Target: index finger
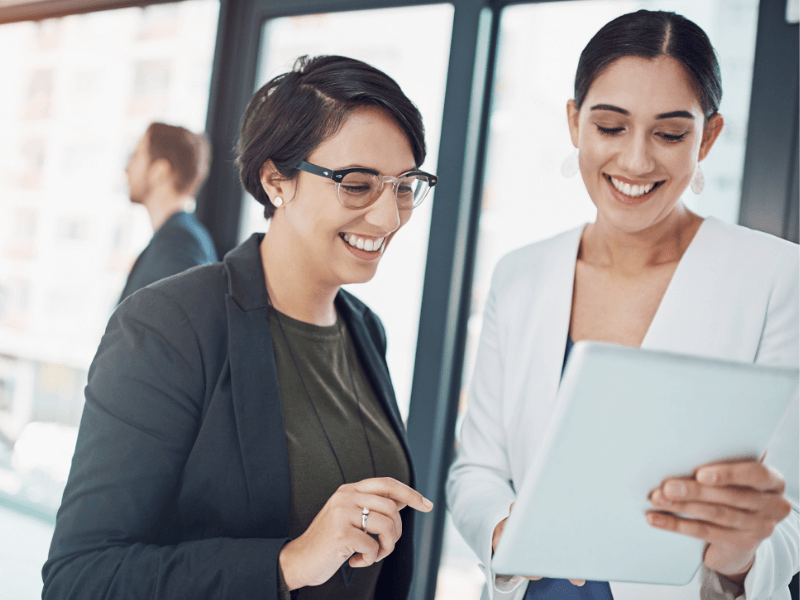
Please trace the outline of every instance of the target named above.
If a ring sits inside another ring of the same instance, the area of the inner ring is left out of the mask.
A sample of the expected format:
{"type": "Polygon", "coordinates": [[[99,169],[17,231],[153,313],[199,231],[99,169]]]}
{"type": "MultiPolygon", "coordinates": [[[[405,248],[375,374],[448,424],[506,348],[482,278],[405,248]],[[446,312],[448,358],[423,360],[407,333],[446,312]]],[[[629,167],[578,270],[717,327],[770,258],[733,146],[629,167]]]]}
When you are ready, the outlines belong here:
{"type": "Polygon", "coordinates": [[[761,491],[782,493],[785,488],[785,482],[783,476],[775,470],[759,461],[753,460],[708,465],[698,469],[695,477],[699,483],[711,486],[732,486],[747,487],[761,491]]]}
{"type": "Polygon", "coordinates": [[[429,512],[433,507],[433,503],[418,492],[410,487],[390,477],[365,479],[354,485],[359,492],[376,494],[390,498],[396,502],[398,506],[398,510],[408,506],[422,512],[429,512]]]}

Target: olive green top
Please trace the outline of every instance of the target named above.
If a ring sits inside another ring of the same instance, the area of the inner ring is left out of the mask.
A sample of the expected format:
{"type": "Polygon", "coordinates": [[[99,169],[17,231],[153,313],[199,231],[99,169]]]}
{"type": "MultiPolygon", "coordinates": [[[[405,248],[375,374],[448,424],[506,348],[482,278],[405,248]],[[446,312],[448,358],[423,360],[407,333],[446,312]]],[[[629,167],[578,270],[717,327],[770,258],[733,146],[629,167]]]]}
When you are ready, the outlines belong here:
{"type": "MultiPolygon", "coordinates": [[[[334,326],[316,326],[293,319],[280,312],[280,321],[289,343],[288,349],[274,310],[269,310],[269,324],[274,350],[287,439],[290,477],[290,536],[293,540],[304,533],[327,501],[343,483],[352,483],[376,476],[390,476],[408,485],[410,481],[409,466],[401,444],[367,379],[344,321],[339,318],[334,326]],[[337,456],[346,481],[342,481],[337,456]],[[370,447],[374,458],[375,473],[370,455],[370,447]]],[[[351,569],[345,562],[345,573],[350,580],[347,589],[340,569],[323,585],[303,588],[291,596],[304,600],[341,599],[372,600],[383,561],[366,568],[351,569]]],[[[288,598],[288,594],[279,572],[283,597],[288,598]]]]}

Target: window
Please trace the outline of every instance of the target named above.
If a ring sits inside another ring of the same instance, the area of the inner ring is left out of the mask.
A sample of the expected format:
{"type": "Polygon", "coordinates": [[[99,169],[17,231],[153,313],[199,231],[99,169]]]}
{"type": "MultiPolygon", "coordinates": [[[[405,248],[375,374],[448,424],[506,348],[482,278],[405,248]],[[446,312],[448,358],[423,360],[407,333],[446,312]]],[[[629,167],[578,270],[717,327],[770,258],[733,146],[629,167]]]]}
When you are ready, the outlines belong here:
{"type": "Polygon", "coordinates": [[[88,368],[131,265],[153,233],[145,210],[128,201],[124,170],[128,156],[150,122],[156,120],[183,125],[195,131],[204,129],[219,7],[219,0],[190,0],[182,3],[112,11],[0,26],[0,54],[17,58],[0,64],[4,92],[0,97],[0,252],[0,532],[0,574],[4,599],[21,600],[41,595],[41,569],[52,533],[51,521],[60,502],[74,447],[88,368]]]}

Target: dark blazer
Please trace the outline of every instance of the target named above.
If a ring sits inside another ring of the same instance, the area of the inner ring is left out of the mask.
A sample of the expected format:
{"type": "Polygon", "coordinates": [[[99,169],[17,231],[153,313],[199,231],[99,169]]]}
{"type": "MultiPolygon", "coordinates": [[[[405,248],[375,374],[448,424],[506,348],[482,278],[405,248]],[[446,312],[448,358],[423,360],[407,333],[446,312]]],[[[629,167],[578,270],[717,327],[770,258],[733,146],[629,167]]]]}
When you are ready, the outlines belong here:
{"type": "MultiPolygon", "coordinates": [[[[202,266],[139,291],[119,306],[112,316],[89,372],[86,399],[75,453],[43,575],[45,600],[153,599],[238,600],[278,598],[278,554],[288,538],[290,491],[287,445],[271,335],[267,319],[266,285],[259,251],[260,235],[255,235],[225,256],[224,262],[202,266]]],[[[404,431],[385,360],[386,337],[380,320],[359,300],[342,290],[334,301],[350,331],[364,369],[411,462],[404,431]]],[[[402,510],[403,534],[392,554],[386,558],[376,589],[376,598],[407,599],[412,572],[413,510],[402,510]]]]}
{"type": "Polygon", "coordinates": [[[136,291],[164,278],[180,273],[190,268],[218,260],[216,250],[210,235],[204,226],[196,220],[192,214],[180,211],[168,218],[156,232],[148,245],[142,252],[134,263],[119,301],[120,302],[136,291]]]}

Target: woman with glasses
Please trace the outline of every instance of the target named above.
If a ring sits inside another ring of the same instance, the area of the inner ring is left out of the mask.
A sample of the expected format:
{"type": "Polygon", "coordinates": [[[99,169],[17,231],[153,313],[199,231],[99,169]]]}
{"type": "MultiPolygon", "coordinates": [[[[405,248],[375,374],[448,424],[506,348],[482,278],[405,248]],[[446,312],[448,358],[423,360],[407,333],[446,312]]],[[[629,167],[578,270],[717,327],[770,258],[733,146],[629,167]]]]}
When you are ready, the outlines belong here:
{"type": "Polygon", "coordinates": [[[200,267],[145,288],[123,302],[112,317],[90,371],[76,451],[44,572],[44,599],[155,598],[228,599],[259,598],[407,598],[411,578],[414,510],[428,512],[433,505],[414,490],[414,473],[385,358],[386,338],[379,318],[340,286],[370,280],[393,238],[436,182],[436,177],[419,170],[426,153],[420,113],[391,78],[365,63],[342,57],[300,58],[293,71],[274,78],[254,95],[243,118],[237,161],[244,188],[264,206],[270,226],[227,254],[221,263],[200,267]]]}
{"type": "MultiPolygon", "coordinates": [[[[581,54],[575,80],[575,97],[567,103],[568,129],[577,152],[569,161],[580,174],[597,211],[595,222],[515,251],[500,261],[493,276],[459,450],[448,480],[448,504],[455,523],[485,565],[488,595],[506,598],[614,600],[789,599],[787,584],[800,566],[797,501],[798,445],[797,409],[766,452],[766,460],[697,466],[693,478],[667,478],[650,496],[650,509],[640,515],[650,526],[706,541],[702,567],[686,587],[500,576],[489,568],[520,483],[534,460],[547,427],[566,357],[575,341],[590,340],[752,363],[798,367],[798,311],[800,266],[797,245],[712,218],[704,219],[687,209],[680,197],[689,189],[700,194],[704,183],[700,163],[707,157],[724,126],[718,111],[722,93],[719,66],[708,37],[697,25],[674,13],[641,11],[612,20],[593,37],[581,54]]],[[[584,489],[587,507],[597,491],[584,489]]],[[[725,414],[708,428],[725,427],[725,414]]]]}

